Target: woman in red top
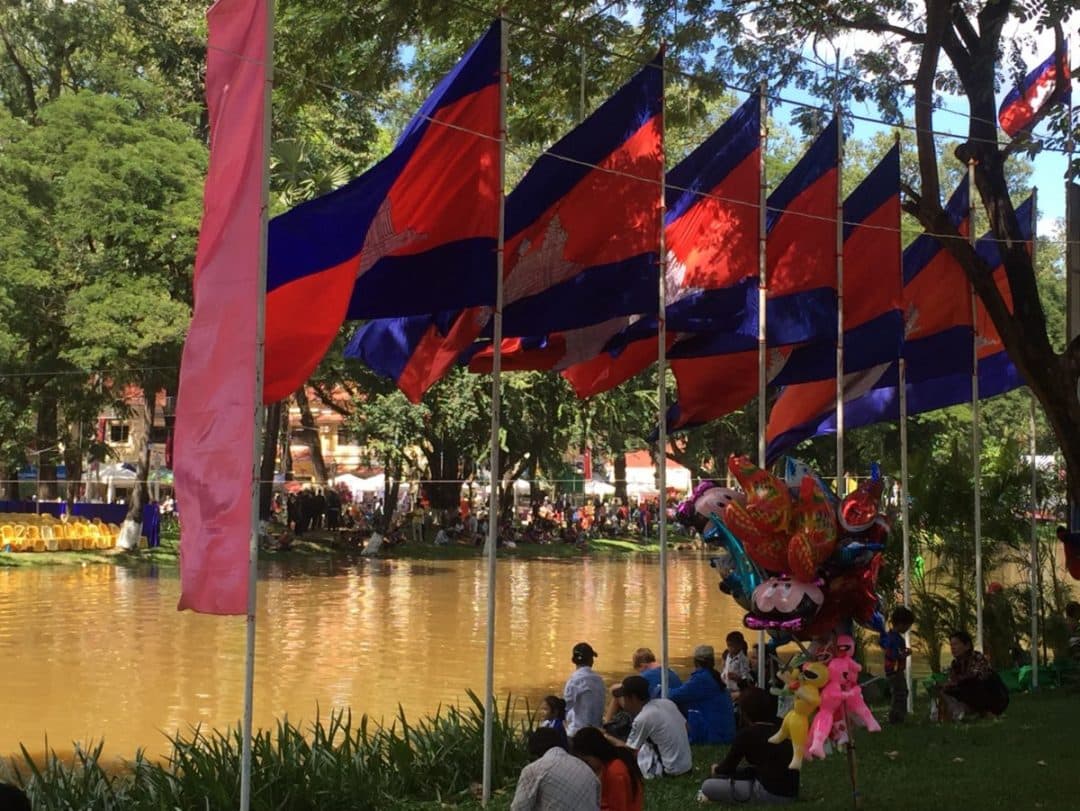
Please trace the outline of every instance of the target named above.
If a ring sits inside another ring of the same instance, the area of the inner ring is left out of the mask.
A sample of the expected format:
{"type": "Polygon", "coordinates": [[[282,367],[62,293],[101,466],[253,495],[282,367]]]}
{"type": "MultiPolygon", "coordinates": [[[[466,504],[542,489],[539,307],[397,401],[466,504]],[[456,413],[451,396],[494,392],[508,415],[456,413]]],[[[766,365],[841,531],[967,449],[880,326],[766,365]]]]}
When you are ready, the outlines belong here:
{"type": "Polygon", "coordinates": [[[612,744],[600,729],[586,726],[575,733],[571,742],[571,751],[590,765],[597,774],[601,783],[600,811],[642,811],[644,796],[644,780],[637,762],[636,753],[630,748],[612,744]]]}

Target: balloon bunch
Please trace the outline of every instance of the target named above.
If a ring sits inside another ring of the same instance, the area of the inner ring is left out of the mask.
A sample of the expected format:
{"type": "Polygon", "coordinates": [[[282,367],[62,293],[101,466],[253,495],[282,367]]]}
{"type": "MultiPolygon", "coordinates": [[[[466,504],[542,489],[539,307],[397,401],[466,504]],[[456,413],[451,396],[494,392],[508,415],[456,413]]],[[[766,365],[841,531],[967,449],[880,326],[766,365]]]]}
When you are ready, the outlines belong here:
{"type": "Polygon", "coordinates": [[[727,466],[743,492],[727,488],[710,481],[702,482],[676,511],[677,520],[698,530],[706,541],[721,547],[722,553],[711,561],[721,573],[721,590],[732,595],[748,612],[743,622],[751,629],[786,633],[805,640],[822,635],[852,620],[880,632],[885,631],[875,587],[889,525],[880,512],[882,485],[875,466],[871,479],[841,500],[815,472],[802,462],[785,458],[783,479],[754,465],[745,457],[731,456],[727,466]]]}

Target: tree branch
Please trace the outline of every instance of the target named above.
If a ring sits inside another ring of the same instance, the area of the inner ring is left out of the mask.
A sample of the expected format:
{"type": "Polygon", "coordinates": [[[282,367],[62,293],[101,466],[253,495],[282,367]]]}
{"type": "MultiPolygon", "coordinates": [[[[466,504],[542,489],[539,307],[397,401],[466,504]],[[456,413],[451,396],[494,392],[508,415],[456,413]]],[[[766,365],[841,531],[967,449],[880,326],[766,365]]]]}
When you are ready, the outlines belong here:
{"type": "Polygon", "coordinates": [[[0,37],[3,41],[7,55],[11,60],[23,84],[31,117],[36,120],[38,109],[36,98],[36,90],[33,78],[24,64],[19,58],[7,33],[4,29],[0,27],[0,37]]]}

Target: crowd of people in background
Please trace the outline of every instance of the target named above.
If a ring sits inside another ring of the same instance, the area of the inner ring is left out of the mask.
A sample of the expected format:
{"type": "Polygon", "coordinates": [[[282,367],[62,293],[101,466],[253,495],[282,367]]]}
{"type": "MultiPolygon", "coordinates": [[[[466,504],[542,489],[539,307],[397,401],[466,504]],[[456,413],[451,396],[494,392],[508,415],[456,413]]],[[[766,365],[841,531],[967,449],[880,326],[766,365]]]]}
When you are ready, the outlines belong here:
{"type": "MultiPolygon", "coordinates": [[[[497,536],[498,547],[512,547],[520,543],[581,545],[600,537],[648,540],[656,538],[660,503],[655,499],[627,504],[617,497],[607,498],[562,495],[557,497],[542,496],[513,509],[511,518],[500,521],[497,536]]],[[[272,517],[295,537],[302,537],[307,533],[345,531],[345,538],[360,542],[375,530],[383,511],[382,499],[377,497],[355,500],[349,493],[338,488],[307,485],[292,492],[273,494],[272,517]]],[[[487,504],[463,496],[457,508],[436,510],[422,494],[416,499],[404,497],[383,533],[386,546],[418,544],[482,546],[489,533],[487,504]]],[[[671,537],[681,537],[686,531],[673,521],[672,508],[669,512],[669,532],[671,537]]]]}

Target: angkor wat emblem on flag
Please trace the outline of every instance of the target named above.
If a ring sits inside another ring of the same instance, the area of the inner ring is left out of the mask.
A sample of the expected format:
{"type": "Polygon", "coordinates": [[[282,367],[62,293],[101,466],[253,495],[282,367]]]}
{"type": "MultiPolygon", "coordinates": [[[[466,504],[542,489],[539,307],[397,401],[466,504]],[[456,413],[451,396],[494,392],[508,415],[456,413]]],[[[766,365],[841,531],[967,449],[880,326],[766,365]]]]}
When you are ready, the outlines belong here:
{"type": "Polygon", "coordinates": [[[427,235],[416,232],[410,228],[396,233],[393,223],[391,200],[389,194],[383,201],[376,213],[368,229],[362,248],[357,276],[362,275],[382,258],[404,247],[427,239],[427,235]]]}

